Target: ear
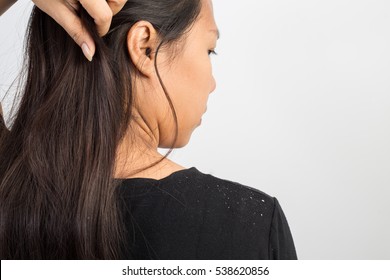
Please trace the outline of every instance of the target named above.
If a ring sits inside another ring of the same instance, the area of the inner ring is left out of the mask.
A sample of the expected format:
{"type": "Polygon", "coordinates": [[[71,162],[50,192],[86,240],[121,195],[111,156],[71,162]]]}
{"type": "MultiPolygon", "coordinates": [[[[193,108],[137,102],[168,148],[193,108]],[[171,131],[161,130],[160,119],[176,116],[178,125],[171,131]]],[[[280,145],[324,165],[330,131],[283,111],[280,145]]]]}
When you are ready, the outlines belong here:
{"type": "Polygon", "coordinates": [[[157,32],[151,23],[146,21],[139,21],[132,26],[128,32],[127,37],[127,46],[130,57],[133,63],[140,73],[144,74],[146,76],[150,77],[154,70],[155,51],[157,46],[158,38],[157,32]]]}

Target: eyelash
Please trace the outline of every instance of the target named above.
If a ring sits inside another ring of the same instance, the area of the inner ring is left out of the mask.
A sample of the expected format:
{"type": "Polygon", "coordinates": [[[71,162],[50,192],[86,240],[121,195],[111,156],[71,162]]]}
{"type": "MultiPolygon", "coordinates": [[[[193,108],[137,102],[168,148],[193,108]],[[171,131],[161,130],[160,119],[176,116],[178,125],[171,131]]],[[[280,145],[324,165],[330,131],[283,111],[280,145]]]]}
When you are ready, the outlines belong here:
{"type": "Polygon", "coordinates": [[[208,52],[208,56],[209,55],[213,54],[211,55],[217,55],[216,51],[214,50],[209,50],[208,52]]]}

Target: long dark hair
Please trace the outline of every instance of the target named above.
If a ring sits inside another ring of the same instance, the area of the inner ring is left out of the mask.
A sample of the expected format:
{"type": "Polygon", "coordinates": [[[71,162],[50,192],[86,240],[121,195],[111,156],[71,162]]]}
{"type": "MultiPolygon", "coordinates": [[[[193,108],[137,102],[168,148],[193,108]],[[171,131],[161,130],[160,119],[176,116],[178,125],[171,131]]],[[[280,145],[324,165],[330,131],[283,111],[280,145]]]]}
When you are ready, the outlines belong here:
{"type": "MultiPolygon", "coordinates": [[[[183,38],[200,13],[201,0],[130,0],[113,19],[109,33],[103,38],[99,37],[92,18],[82,8],[79,14],[87,29],[91,33],[96,44],[96,52],[92,62],[87,62],[79,48],[62,28],[50,17],[34,6],[26,35],[26,70],[25,82],[20,92],[22,97],[16,114],[9,131],[0,126],[0,259],[117,259],[123,256],[126,237],[119,205],[118,190],[119,181],[113,178],[116,149],[127,130],[132,119],[133,92],[131,75],[137,72],[129,57],[126,42],[127,33],[133,24],[141,20],[149,21],[158,32],[161,40],[156,52],[162,46],[183,38]]],[[[171,100],[165,91],[176,122],[176,140],[177,136],[177,120],[171,100]]]]}

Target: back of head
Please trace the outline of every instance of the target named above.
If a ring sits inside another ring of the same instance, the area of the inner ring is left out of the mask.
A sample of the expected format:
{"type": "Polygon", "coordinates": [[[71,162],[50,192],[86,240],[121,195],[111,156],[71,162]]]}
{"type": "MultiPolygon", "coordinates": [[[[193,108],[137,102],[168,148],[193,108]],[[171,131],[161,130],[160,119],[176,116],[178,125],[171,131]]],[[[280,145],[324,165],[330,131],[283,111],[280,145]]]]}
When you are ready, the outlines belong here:
{"type": "Polygon", "coordinates": [[[86,61],[80,49],[56,22],[37,8],[33,8],[27,33],[26,55],[27,59],[25,84],[21,89],[21,101],[9,132],[0,134],[0,259],[112,259],[121,257],[125,232],[122,225],[117,192],[118,183],[113,177],[116,148],[131,122],[133,101],[132,80],[136,71],[126,48],[126,35],[132,25],[141,20],[149,21],[159,33],[160,47],[180,39],[196,19],[200,11],[200,0],[130,0],[113,19],[110,31],[104,38],[100,38],[91,18],[84,10],[80,10],[80,17],[96,43],[96,52],[92,62],[86,61]]]}

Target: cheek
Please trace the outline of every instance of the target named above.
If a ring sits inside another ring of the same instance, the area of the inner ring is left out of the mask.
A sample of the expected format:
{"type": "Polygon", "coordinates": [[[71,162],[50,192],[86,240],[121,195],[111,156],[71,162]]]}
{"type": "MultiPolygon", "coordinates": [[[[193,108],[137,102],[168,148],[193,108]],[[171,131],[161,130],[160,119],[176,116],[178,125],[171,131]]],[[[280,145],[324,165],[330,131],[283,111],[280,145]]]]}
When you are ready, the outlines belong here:
{"type": "MultiPolygon", "coordinates": [[[[215,88],[215,81],[212,75],[211,63],[209,57],[206,52],[205,57],[196,57],[192,56],[187,59],[182,59],[179,63],[175,64],[164,72],[162,78],[175,109],[179,126],[178,148],[184,146],[189,140],[194,129],[200,125],[200,120],[206,109],[208,97],[210,93],[215,88]]],[[[165,130],[168,135],[173,135],[174,125],[171,120],[165,130]]]]}
{"type": "Polygon", "coordinates": [[[188,114],[190,114],[193,119],[199,119],[204,112],[209,94],[211,89],[214,82],[211,71],[211,67],[209,66],[209,62],[204,60],[202,61],[198,60],[198,61],[192,63],[187,70],[185,81],[183,84],[182,94],[185,96],[185,100],[188,114]]]}
{"type": "Polygon", "coordinates": [[[184,59],[169,71],[169,89],[168,87],[169,94],[172,98],[176,109],[181,111],[182,116],[187,115],[188,118],[198,118],[200,113],[203,113],[204,111],[209,93],[213,90],[213,86],[215,83],[211,71],[211,64],[207,55],[204,59],[203,57],[184,59]]]}
{"type": "Polygon", "coordinates": [[[212,89],[214,82],[211,69],[211,64],[208,56],[205,56],[205,58],[194,60],[187,65],[185,81],[186,81],[187,91],[190,96],[187,97],[194,101],[194,103],[197,99],[200,103],[203,100],[207,99],[209,94],[212,89]]]}

